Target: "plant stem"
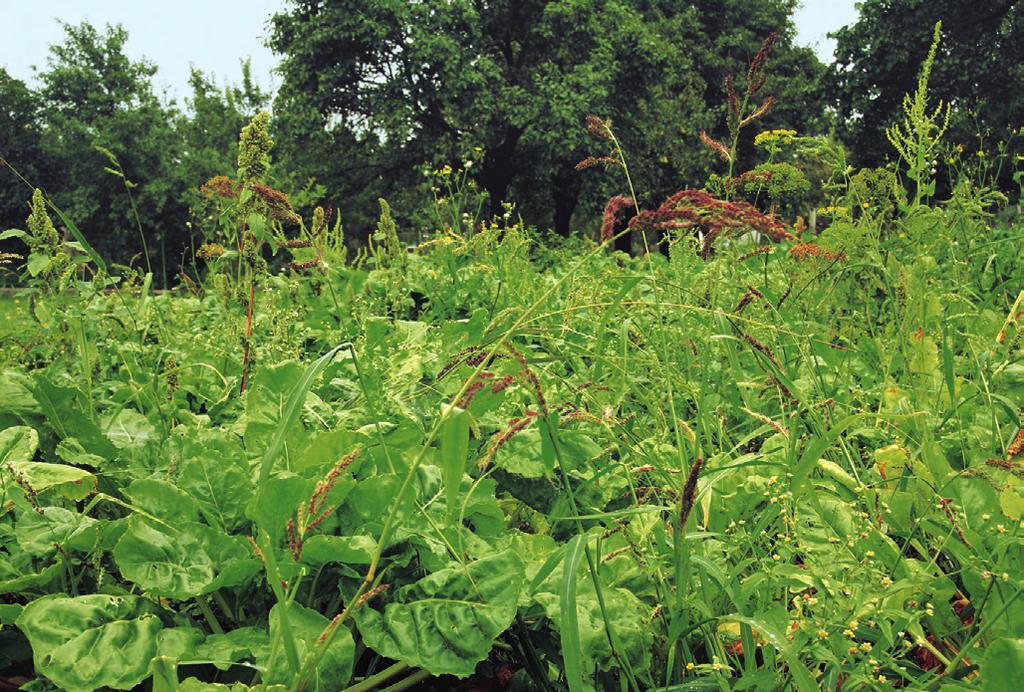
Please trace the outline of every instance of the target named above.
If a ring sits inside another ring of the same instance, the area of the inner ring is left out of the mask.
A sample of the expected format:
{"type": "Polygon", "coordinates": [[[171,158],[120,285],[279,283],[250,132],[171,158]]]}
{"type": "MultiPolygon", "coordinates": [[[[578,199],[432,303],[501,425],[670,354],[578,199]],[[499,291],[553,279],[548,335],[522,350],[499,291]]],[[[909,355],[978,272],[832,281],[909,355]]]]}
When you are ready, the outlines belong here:
{"type": "Polygon", "coordinates": [[[379,685],[405,671],[409,669],[408,665],[402,662],[398,662],[373,675],[365,678],[356,684],[346,688],[343,692],[368,692],[374,689],[379,685]]]}
{"type": "Polygon", "coordinates": [[[247,320],[246,339],[244,349],[243,367],[240,391],[240,394],[244,394],[247,384],[249,371],[253,312],[255,293],[255,280],[252,276],[250,279],[250,289],[247,316],[247,320]]]}
{"type": "Polygon", "coordinates": [[[406,678],[382,690],[382,692],[400,692],[416,685],[420,682],[432,676],[431,673],[425,670],[421,670],[406,678]]]}
{"type": "Polygon", "coordinates": [[[210,627],[211,631],[215,634],[223,634],[224,630],[217,619],[210,606],[205,595],[201,595],[195,599],[200,612],[210,627]]]}

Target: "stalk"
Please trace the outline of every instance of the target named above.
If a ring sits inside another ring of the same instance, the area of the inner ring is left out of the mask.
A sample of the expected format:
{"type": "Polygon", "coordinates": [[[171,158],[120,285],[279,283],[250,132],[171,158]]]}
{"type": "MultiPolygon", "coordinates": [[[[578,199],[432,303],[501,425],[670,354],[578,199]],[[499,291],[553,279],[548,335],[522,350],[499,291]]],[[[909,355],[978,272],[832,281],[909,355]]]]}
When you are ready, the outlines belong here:
{"type": "Polygon", "coordinates": [[[243,367],[240,391],[240,394],[244,394],[247,384],[249,372],[251,343],[254,301],[255,297],[255,277],[250,275],[250,287],[247,316],[246,338],[244,348],[243,367]]]}

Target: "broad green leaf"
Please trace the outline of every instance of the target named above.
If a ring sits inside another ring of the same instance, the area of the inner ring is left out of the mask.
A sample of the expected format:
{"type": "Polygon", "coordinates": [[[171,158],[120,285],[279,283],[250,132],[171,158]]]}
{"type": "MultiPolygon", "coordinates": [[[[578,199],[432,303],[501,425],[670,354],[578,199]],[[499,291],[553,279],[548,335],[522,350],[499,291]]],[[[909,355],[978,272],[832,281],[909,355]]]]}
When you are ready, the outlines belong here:
{"type": "Polygon", "coordinates": [[[46,271],[52,263],[51,257],[43,253],[31,252],[26,263],[29,274],[33,277],[35,277],[46,271]]]}
{"type": "Polygon", "coordinates": [[[367,646],[383,656],[429,671],[433,675],[451,674],[460,677],[470,676],[478,663],[487,657],[497,637],[509,627],[517,611],[518,596],[525,578],[522,562],[513,551],[507,550],[465,565],[456,565],[439,571],[397,590],[381,611],[368,604],[357,610],[355,616],[359,630],[367,646]]]}
{"type": "Polygon", "coordinates": [[[158,656],[167,658],[172,661],[180,661],[191,656],[192,652],[203,642],[205,635],[202,631],[194,627],[181,626],[165,628],[158,634],[157,639],[158,656]]]}
{"type": "Polygon", "coordinates": [[[259,563],[252,559],[249,547],[241,537],[230,536],[203,524],[182,522],[171,532],[156,526],[136,514],[129,519],[127,529],[113,550],[114,559],[125,578],[152,594],[182,600],[213,591],[221,587],[236,586],[245,582],[259,571],[259,563]]]}
{"type": "Polygon", "coordinates": [[[344,564],[369,565],[378,545],[372,537],[360,535],[352,536],[339,536],[315,535],[304,542],[302,552],[302,562],[311,565],[319,565],[333,562],[344,564]]]}
{"type": "Polygon", "coordinates": [[[1000,638],[988,646],[980,666],[982,688],[987,692],[1017,692],[1020,688],[1021,679],[1024,674],[1024,639],[1000,638]]]}
{"type": "Polygon", "coordinates": [[[97,594],[75,597],[58,594],[38,599],[28,604],[17,621],[17,625],[27,637],[32,647],[36,671],[62,688],[72,692],[108,687],[116,689],[131,689],[149,676],[150,661],[157,653],[157,638],[163,627],[156,604],[137,596],[114,596],[97,594]]]}
{"type": "Polygon", "coordinates": [[[215,683],[206,682],[193,677],[190,677],[180,682],[177,687],[178,692],[249,692],[256,689],[260,692],[286,692],[289,688],[284,685],[259,685],[255,687],[251,687],[239,682],[231,684],[215,683]]]}
{"type": "Polygon", "coordinates": [[[112,417],[103,421],[103,427],[106,435],[115,447],[121,450],[128,449],[139,449],[145,447],[150,441],[156,437],[156,430],[146,417],[134,409],[124,408],[112,417]]]}
{"type": "MultiPolygon", "coordinates": [[[[564,660],[566,655],[565,641],[575,610],[579,644],[582,689],[593,688],[592,676],[596,670],[606,671],[619,667],[609,644],[605,619],[595,593],[593,583],[585,569],[581,566],[575,593],[575,608],[562,609],[564,569],[562,574],[554,573],[533,597],[552,620],[562,639],[564,660]]],[[[628,589],[602,584],[602,593],[605,603],[605,613],[622,649],[620,653],[627,657],[634,673],[641,674],[652,668],[651,651],[654,644],[654,634],[648,619],[652,610],[628,589]]]]}
{"type": "Polygon", "coordinates": [[[228,670],[234,663],[250,659],[264,658],[268,655],[269,645],[269,637],[266,630],[253,627],[242,627],[223,634],[211,634],[194,650],[194,656],[190,660],[212,662],[219,670],[228,670]]]}
{"type": "Polygon", "coordinates": [[[94,549],[98,536],[98,522],[90,517],[82,516],[62,507],[49,506],[41,508],[40,512],[30,511],[23,512],[19,517],[15,529],[15,534],[22,550],[36,557],[45,557],[55,554],[58,545],[67,552],[77,551],[86,552],[94,549]]]}
{"type": "Polygon", "coordinates": [[[200,504],[209,522],[214,523],[229,531],[238,527],[244,520],[244,509],[253,495],[253,485],[250,468],[243,456],[243,451],[237,443],[219,437],[205,439],[194,444],[186,443],[183,451],[184,459],[181,463],[175,482],[179,488],[200,504]]]}
{"type": "Polygon", "coordinates": [[[297,419],[307,394],[316,378],[342,347],[341,345],[333,348],[308,367],[293,387],[281,411],[262,457],[258,479],[262,481],[268,477],[271,470],[284,446],[286,438],[290,429],[297,419]]]}
{"type": "Polygon", "coordinates": [[[35,572],[31,566],[31,562],[25,555],[25,559],[19,560],[20,564],[15,564],[15,561],[0,558],[0,594],[17,593],[45,587],[51,583],[60,576],[66,573],[64,565],[60,562],[55,562],[35,572]]]}
{"type": "Polygon", "coordinates": [[[11,369],[0,370],[0,412],[22,416],[39,413],[39,406],[32,392],[34,385],[33,379],[22,371],[11,369]]]}
{"type": "Polygon", "coordinates": [[[74,466],[82,466],[91,467],[99,469],[103,467],[106,461],[103,457],[86,451],[78,440],[72,437],[59,441],[54,453],[63,461],[74,466]]]}
{"type": "Polygon", "coordinates": [[[288,520],[293,516],[301,503],[308,503],[315,486],[315,481],[286,473],[282,473],[265,479],[260,483],[257,491],[252,497],[246,509],[246,515],[255,522],[257,526],[276,540],[284,534],[288,520]]]}
{"type": "Polygon", "coordinates": [[[26,462],[32,460],[38,448],[38,434],[35,429],[27,426],[15,426],[0,431],[0,464],[11,462],[26,462]]]}
{"type": "Polygon", "coordinates": [[[136,479],[124,492],[133,506],[173,525],[196,521],[198,517],[198,506],[194,499],[182,489],[172,483],[154,478],[136,479]]]}
{"type": "Polygon", "coordinates": [[[86,413],[87,399],[80,389],[53,384],[45,375],[37,374],[34,378],[33,394],[49,424],[61,439],[72,437],[76,438],[84,450],[108,460],[116,457],[117,449],[86,413]]]}
{"type": "MultiPolygon", "coordinates": [[[[245,395],[245,426],[244,435],[245,447],[250,457],[261,457],[268,450],[281,425],[281,446],[274,454],[281,453],[283,458],[272,461],[283,469],[291,469],[290,460],[302,438],[301,425],[292,426],[291,421],[286,421],[286,409],[293,389],[302,376],[303,368],[297,361],[287,361],[259,369],[252,377],[245,395]]],[[[306,402],[304,391],[302,403],[306,402]]]]}
{"type": "Polygon", "coordinates": [[[163,656],[156,656],[151,660],[152,692],[175,692],[179,689],[177,668],[177,664],[174,658],[163,656]]]}
{"type": "Polygon", "coordinates": [[[82,500],[95,492],[97,480],[93,474],[78,468],[71,466],[38,462],[11,462],[0,470],[2,474],[15,474],[30,486],[38,495],[44,495],[49,492],[71,500],[82,500]]]}

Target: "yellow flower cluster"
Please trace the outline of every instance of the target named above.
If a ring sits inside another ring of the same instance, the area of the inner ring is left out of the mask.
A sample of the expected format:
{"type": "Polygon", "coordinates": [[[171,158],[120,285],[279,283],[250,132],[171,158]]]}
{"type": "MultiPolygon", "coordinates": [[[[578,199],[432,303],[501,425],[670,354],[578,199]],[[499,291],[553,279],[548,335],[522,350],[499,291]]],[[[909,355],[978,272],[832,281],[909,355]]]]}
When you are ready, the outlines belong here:
{"type": "Polygon", "coordinates": [[[774,130],[764,131],[755,136],[754,142],[755,146],[761,146],[765,144],[777,141],[788,142],[797,136],[797,131],[786,129],[776,129],[774,130]]]}
{"type": "Polygon", "coordinates": [[[847,206],[837,206],[829,205],[829,206],[818,208],[817,211],[818,215],[835,217],[840,218],[844,218],[849,216],[850,210],[847,206]]]}

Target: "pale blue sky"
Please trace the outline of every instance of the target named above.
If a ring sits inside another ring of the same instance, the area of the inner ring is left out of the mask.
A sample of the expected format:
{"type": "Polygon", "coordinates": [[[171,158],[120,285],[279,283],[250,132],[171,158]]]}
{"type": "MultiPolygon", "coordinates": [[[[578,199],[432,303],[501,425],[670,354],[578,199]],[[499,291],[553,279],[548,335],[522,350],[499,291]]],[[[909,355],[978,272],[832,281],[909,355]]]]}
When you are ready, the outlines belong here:
{"type": "MultiPolygon", "coordinates": [[[[267,18],[286,4],[281,0],[0,0],[0,25],[4,28],[0,45],[0,62],[13,76],[30,81],[33,75],[32,66],[45,67],[49,44],[61,41],[62,31],[56,19],[76,23],[87,20],[100,27],[107,23],[122,23],[129,32],[128,52],[133,57],[147,57],[159,67],[155,83],[171,97],[179,99],[189,93],[187,82],[190,64],[215,75],[219,83],[237,82],[240,76],[239,59],[246,57],[252,58],[254,78],[263,88],[274,88],[280,80],[271,72],[276,62],[273,53],[262,44],[267,32],[267,18]]],[[[800,44],[813,46],[824,61],[829,62],[834,44],[825,34],[855,20],[854,0],[803,0],[803,6],[796,15],[800,44]]]]}

